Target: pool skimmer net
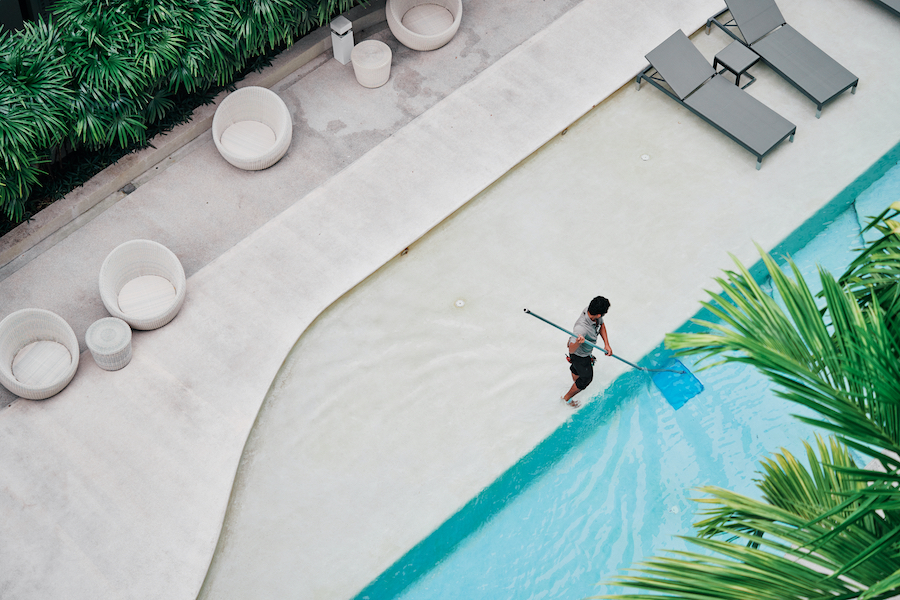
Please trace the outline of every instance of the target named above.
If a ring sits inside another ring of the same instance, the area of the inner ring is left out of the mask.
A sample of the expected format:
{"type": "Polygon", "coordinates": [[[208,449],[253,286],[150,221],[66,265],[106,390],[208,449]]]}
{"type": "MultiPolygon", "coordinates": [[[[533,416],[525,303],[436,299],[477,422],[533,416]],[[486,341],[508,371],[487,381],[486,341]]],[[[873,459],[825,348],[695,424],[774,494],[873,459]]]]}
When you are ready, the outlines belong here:
{"type": "Polygon", "coordinates": [[[651,376],[653,382],[660,391],[668,403],[676,410],[682,407],[687,401],[701,393],[705,387],[680,360],[670,358],[663,367],[664,371],[653,372],[651,376]]]}

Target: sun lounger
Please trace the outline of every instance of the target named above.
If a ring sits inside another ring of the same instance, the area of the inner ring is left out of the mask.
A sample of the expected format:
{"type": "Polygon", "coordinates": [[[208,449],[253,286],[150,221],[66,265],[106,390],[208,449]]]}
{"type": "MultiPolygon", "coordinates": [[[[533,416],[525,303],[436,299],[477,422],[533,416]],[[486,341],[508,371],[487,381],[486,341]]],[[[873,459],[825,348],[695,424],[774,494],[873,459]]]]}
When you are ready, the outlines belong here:
{"type": "Polygon", "coordinates": [[[757,170],[761,167],[762,158],[785,138],[792,140],[797,129],[794,125],[716,72],[713,68],[682,31],[678,30],[655,49],[646,55],[650,65],[637,76],[636,82],[639,90],[642,79],[647,81],[715,127],[757,157],[757,170]],[[667,89],[661,83],[667,84],[673,91],[667,89]],[[656,75],[649,75],[655,69],[656,75]]]}
{"type": "Polygon", "coordinates": [[[879,4],[880,4],[900,17],[900,0],[874,0],[879,4]]]}
{"type": "Polygon", "coordinates": [[[858,78],[788,24],[773,0],[724,0],[733,19],[723,24],[714,16],[707,21],[707,35],[713,23],[733,38],[745,44],[775,71],[817,104],[817,118],[821,116],[822,106],[849,88],[855,94],[858,78]],[[744,39],[737,37],[730,28],[736,25],[744,39]]]}

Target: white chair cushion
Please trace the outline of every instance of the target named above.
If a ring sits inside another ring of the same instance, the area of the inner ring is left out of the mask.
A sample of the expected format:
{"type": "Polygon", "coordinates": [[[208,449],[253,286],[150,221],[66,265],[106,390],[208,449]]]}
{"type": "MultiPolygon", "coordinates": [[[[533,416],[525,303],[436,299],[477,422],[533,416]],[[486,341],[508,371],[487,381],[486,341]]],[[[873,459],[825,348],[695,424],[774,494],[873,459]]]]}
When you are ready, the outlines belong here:
{"type": "Polygon", "coordinates": [[[415,33],[426,36],[437,35],[447,30],[453,25],[454,19],[453,15],[450,11],[443,7],[435,4],[421,4],[411,8],[402,17],[401,22],[406,28],[415,33]]]}
{"type": "Polygon", "coordinates": [[[44,386],[49,385],[65,376],[72,363],[72,358],[67,348],[62,344],[52,341],[37,341],[29,344],[20,349],[13,360],[12,369],[13,376],[22,384],[30,386],[44,386]]]}
{"type": "Polygon", "coordinates": [[[124,285],[118,296],[118,304],[121,311],[130,317],[138,319],[150,318],[165,313],[176,300],[176,290],[172,283],[165,278],[153,275],[145,275],[131,280],[124,285]]]}
{"type": "Polygon", "coordinates": [[[221,139],[222,146],[239,158],[248,159],[260,156],[270,151],[276,144],[276,134],[269,126],[258,121],[247,120],[237,122],[228,127],[222,134],[221,139]]]}

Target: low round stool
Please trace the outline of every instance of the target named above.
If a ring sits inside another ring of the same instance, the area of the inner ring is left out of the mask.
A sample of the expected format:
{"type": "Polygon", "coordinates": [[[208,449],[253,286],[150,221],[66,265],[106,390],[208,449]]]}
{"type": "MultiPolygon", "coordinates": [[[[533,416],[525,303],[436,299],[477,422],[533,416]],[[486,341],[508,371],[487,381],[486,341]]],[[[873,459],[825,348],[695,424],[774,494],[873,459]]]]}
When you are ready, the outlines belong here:
{"type": "Polygon", "coordinates": [[[375,40],[365,40],[356,45],[351,52],[351,60],[357,80],[363,86],[369,88],[376,88],[385,84],[390,76],[392,54],[390,49],[385,43],[375,40]]]}
{"type": "Polygon", "coordinates": [[[113,317],[107,317],[94,322],[88,329],[85,336],[86,344],[98,366],[105,370],[112,371],[121,369],[129,363],[132,357],[132,349],[131,342],[132,332],[130,326],[123,320],[113,317]]]}

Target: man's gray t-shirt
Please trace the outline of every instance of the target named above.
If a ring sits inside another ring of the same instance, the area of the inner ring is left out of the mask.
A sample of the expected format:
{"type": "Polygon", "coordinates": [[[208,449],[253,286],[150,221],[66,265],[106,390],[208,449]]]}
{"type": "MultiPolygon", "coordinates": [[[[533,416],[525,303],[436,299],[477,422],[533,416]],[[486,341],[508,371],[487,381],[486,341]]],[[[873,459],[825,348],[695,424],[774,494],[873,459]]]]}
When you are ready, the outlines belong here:
{"type": "MultiPolygon", "coordinates": [[[[595,324],[588,315],[588,309],[586,308],[577,320],[573,328],[573,332],[577,335],[584,336],[585,340],[597,345],[597,341],[603,321],[602,316],[595,324]]],[[[586,343],[582,343],[580,347],[574,352],[575,355],[584,357],[591,356],[593,348],[586,343]]],[[[578,337],[569,337],[569,343],[575,343],[578,337]]]]}

